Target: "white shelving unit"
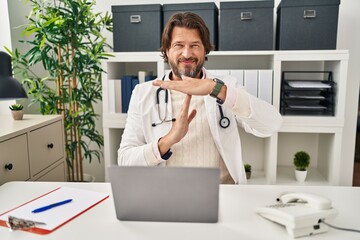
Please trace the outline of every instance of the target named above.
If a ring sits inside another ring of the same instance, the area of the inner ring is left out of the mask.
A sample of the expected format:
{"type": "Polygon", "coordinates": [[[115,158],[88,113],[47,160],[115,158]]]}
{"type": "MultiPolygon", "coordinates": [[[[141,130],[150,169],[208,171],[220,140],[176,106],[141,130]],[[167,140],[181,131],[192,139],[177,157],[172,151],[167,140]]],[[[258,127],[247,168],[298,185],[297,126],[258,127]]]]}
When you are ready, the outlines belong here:
{"type": "MultiPolygon", "coordinates": [[[[305,184],[314,185],[340,185],[340,182],[350,182],[351,175],[341,176],[340,164],[354,159],[343,159],[342,144],[346,139],[344,132],[345,105],[350,98],[347,94],[347,78],[348,50],[322,50],[320,51],[216,51],[209,54],[205,67],[211,69],[273,69],[273,105],[278,109],[280,108],[281,78],[282,71],[333,71],[333,79],[336,84],[335,111],[335,116],[295,116],[285,115],[283,125],[279,132],[268,138],[258,138],[246,133],[239,128],[242,144],[244,161],[253,165],[253,173],[249,184],[298,184],[295,179],[292,161],[295,151],[306,150],[311,156],[310,170],[305,184]]],[[[103,117],[105,166],[117,164],[117,153],[126,119],[126,114],[115,111],[113,105],[117,93],[113,83],[118,80],[124,75],[136,75],[138,71],[151,71],[158,76],[162,76],[169,67],[163,61],[159,52],[133,52],[129,53],[112,53],[114,57],[103,62],[103,66],[106,72],[103,76],[103,117]]],[[[355,141],[347,144],[355,145],[355,141]]]]}

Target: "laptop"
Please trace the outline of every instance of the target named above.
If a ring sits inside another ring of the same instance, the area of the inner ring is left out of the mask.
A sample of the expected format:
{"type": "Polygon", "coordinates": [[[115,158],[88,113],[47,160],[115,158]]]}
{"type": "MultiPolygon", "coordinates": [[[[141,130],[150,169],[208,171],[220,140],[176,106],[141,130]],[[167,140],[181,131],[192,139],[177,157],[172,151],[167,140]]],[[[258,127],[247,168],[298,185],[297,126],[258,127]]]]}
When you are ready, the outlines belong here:
{"type": "Polygon", "coordinates": [[[213,168],[175,167],[151,167],[129,166],[111,166],[109,169],[109,174],[117,218],[120,220],[133,221],[150,221],[173,222],[193,222],[214,223],[218,221],[219,189],[219,168],[213,168]]]}

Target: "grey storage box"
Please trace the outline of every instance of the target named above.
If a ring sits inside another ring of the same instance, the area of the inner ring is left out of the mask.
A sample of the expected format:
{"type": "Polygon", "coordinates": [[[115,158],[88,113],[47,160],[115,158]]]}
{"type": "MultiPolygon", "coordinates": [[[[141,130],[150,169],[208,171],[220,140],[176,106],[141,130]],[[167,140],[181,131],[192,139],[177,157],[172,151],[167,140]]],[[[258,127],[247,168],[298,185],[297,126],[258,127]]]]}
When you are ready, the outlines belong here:
{"type": "Polygon", "coordinates": [[[220,2],[220,15],[219,46],[219,50],[223,51],[232,50],[273,50],[274,16],[274,0],[264,0],[262,1],[250,1],[228,2],[220,2]]]}
{"type": "Polygon", "coordinates": [[[340,0],[303,0],[299,1],[295,0],[282,0],[277,9],[276,45],[276,49],[281,50],[313,50],[336,49],[337,33],[338,19],[338,15],[340,0]]]}
{"type": "Polygon", "coordinates": [[[160,4],[151,4],[147,5],[132,5],[112,6],[113,20],[113,29],[114,51],[117,52],[127,52],[150,51],[158,51],[161,45],[162,21],[162,13],[160,4]]]}
{"type": "Polygon", "coordinates": [[[170,18],[174,13],[181,12],[192,12],[198,15],[203,19],[207,26],[210,32],[210,40],[217,50],[218,40],[218,9],[214,2],[205,2],[203,3],[178,4],[163,4],[163,24],[164,28],[170,18]]]}

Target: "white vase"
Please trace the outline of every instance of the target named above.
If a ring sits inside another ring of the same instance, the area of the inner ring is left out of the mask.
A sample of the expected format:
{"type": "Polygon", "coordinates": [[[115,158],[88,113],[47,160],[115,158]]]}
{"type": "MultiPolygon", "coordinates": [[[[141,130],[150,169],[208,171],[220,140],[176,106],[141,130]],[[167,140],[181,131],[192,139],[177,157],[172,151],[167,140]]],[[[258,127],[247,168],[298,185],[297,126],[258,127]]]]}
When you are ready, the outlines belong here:
{"type": "Polygon", "coordinates": [[[23,110],[12,110],[11,112],[14,120],[22,120],[23,118],[23,110]]]}
{"type": "Polygon", "coordinates": [[[83,173],[83,181],[86,182],[95,182],[95,176],[85,173],[83,173]]]}
{"type": "Polygon", "coordinates": [[[307,170],[303,171],[295,170],[295,176],[297,181],[300,182],[304,182],[306,178],[307,174],[307,170]]]}

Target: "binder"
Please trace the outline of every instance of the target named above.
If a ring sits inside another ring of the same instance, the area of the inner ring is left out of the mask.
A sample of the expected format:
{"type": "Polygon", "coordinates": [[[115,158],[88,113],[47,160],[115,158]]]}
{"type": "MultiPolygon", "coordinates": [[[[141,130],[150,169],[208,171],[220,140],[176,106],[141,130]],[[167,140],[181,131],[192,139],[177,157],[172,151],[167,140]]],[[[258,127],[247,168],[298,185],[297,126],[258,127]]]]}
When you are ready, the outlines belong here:
{"type": "Polygon", "coordinates": [[[263,100],[271,104],[272,104],[272,100],[273,84],[273,74],[272,70],[259,70],[258,73],[258,97],[263,100]]]}
{"type": "Polygon", "coordinates": [[[235,84],[236,87],[243,86],[244,86],[244,70],[230,70],[230,75],[233,77],[235,77],[237,82],[235,84]]]}
{"type": "Polygon", "coordinates": [[[122,113],[127,113],[129,105],[132,89],[132,76],[126,75],[121,78],[121,99],[122,109],[122,113]]]}
{"type": "Polygon", "coordinates": [[[256,97],[258,96],[257,88],[258,76],[258,70],[244,70],[244,86],[247,92],[252,95],[256,97]]]}
{"type": "Polygon", "coordinates": [[[8,216],[12,216],[18,218],[46,224],[37,225],[33,228],[27,229],[22,229],[20,230],[40,234],[48,234],[54,231],[64,225],[108,198],[109,194],[67,187],[59,187],[36,198],[31,200],[4,213],[0,214],[0,226],[7,227],[8,216]],[[40,213],[31,213],[34,209],[64,200],[65,199],[73,199],[70,203],[59,206],[40,213]]]}

